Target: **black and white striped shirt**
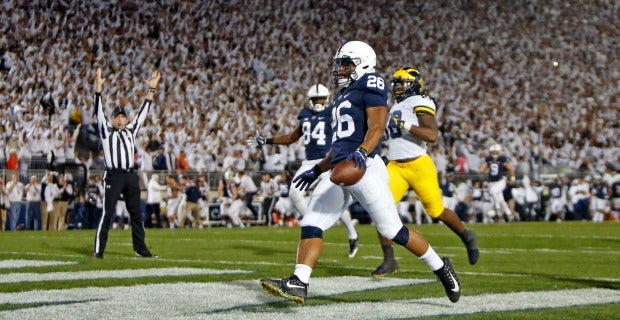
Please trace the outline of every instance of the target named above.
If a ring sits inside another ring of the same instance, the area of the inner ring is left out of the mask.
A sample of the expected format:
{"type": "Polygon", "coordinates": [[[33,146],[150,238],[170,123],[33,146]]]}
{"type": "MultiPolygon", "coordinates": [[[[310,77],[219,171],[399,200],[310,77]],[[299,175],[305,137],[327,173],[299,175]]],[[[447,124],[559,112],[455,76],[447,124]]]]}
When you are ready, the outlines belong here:
{"type": "Polygon", "coordinates": [[[106,168],[111,169],[119,169],[126,170],[133,169],[134,163],[135,137],[142,125],[153,101],[147,99],[143,102],[137,115],[132,121],[127,124],[125,129],[121,130],[117,130],[106,117],[103,108],[100,93],[95,93],[94,106],[97,117],[97,124],[103,147],[106,168]]]}

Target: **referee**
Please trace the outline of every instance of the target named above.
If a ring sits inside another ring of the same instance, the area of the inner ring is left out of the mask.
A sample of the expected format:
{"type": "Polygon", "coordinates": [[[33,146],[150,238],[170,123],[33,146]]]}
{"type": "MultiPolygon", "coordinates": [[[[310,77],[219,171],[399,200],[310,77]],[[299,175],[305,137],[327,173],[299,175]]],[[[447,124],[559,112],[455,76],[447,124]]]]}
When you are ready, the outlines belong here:
{"type": "Polygon", "coordinates": [[[124,107],[118,106],[113,109],[111,116],[111,123],[107,120],[103,110],[101,94],[105,80],[102,76],[102,71],[99,67],[96,72],[94,105],[98,129],[102,142],[104,152],[106,168],[103,178],[104,193],[103,202],[103,214],[98,224],[95,240],[94,253],[95,258],[102,258],[106,247],[111,218],[114,213],[116,204],[121,194],[124,196],[131,220],[133,249],[138,257],[152,258],[156,257],[150,252],[145,243],[145,233],[142,214],[140,208],[140,197],[139,176],[134,170],[134,151],[135,137],[144,121],[151,106],[161,74],[154,70],[147,82],[149,89],[144,102],[143,102],[137,115],[132,121],[128,122],[126,111],[124,107]]]}

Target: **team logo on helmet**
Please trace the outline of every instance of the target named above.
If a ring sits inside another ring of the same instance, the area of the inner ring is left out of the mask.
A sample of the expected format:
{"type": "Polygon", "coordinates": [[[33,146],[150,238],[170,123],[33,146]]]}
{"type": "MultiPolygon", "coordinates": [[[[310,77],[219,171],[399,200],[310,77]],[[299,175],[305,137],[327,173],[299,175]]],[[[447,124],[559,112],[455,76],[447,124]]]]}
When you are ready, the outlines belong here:
{"type": "Polygon", "coordinates": [[[405,67],[399,69],[394,72],[392,80],[391,79],[392,92],[395,98],[398,102],[402,101],[409,97],[414,95],[418,95],[422,94],[424,80],[421,74],[417,69],[409,67],[405,67]]]}

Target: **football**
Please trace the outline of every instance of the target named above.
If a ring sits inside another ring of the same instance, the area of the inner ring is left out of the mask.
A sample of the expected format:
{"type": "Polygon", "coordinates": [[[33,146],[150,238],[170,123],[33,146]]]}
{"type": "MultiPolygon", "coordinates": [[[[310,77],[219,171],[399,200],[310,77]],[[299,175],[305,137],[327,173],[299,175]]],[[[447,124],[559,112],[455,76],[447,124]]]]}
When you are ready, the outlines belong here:
{"type": "Polygon", "coordinates": [[[365,172],[365,168],[355,167],[353,160],[339,162],[333,169],[330,178],[333,183],[343,186],[349,186],[354,184],[358,182],[363,176],[365,172]]]}

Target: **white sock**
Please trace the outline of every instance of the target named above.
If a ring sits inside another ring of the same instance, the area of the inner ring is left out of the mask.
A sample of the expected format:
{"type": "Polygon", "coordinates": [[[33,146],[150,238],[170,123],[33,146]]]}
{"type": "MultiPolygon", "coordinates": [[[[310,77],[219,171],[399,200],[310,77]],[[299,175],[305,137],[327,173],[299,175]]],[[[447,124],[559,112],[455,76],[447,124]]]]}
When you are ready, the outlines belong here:
{"type": "Polygon", "coordinates": [[[435,271],[439,269],[444,265],[443,261],[430,245],[427,251],[427,252],[423,254],[420,258],[422,260],[431,268],[431,270],[435,271]]]}
{"type": "Polygon", "coordinates": [[[358,235],[352,223],[351,215],[349,210],[345,208],[345,210],[341,216],[340,219],[343,224],[347,230],[348,235],[348,239],[353,240],[357,239],[358,235]]]}
{"type": "Polygon", "coordinates": [[[311,275],[312,271],[312,267],[309,266],[304,264],[296,264],[295,267],[294,275],[295,275],[304,283],[309,283],[309,279],[311,275]]]}

